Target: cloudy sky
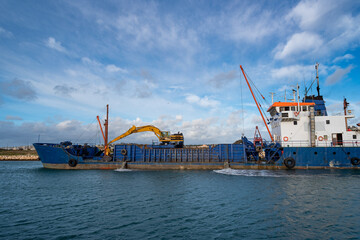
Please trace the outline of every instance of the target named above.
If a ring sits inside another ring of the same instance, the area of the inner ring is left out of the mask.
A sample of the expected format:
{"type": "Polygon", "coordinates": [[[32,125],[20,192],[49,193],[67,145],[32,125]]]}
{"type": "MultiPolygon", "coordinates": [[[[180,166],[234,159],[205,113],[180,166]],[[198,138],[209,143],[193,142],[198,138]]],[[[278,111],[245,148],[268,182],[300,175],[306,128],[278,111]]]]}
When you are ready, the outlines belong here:
{"type": "MultiPolygon", "coordinates": [[[[138,126],[152,124],[163,130],[174,132],[183,131],[186,144],[219,143],[231,143],[240,138],[241,133],[253,138],[254,126],[258,125],[267,138],[264,126],[239,68],[240,63],[270,105],[270,92],[274,92],[276,101],[283,100],[286,92],[288,100],[296,84],[300,85],[301,96],[315,77],[314,63],[319,62],[321,91],[327,101],[328,110],[332,115],[341,112],[343,97],[347,98],[356,115],[360,117],[360,2],[351,0],[271,1],[56,1],[35,1],[1,0],[0,8],[0,146],[26,145],[37,141],[40,135],[40,142],[55,142],[66,140],[81,143],[101,143],[101,138],[96,119],[97,114],[104,120],[106,103],[110,105],[110,138],[120,135],[133,125],[138,126]]],[[[128,137],[124,142],[150,143],[156,139],[152,134],[143,133],[128,137]]],[[[314,86],[309,93],[316,94],[314,86]]]]}

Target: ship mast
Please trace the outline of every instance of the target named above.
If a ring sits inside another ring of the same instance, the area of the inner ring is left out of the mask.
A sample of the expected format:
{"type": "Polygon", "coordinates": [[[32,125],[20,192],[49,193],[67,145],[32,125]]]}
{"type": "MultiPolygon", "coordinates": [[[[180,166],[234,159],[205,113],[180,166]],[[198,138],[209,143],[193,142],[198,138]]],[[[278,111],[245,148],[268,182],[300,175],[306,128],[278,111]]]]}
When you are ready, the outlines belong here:
{"type": "Polygon", "coordinates": [[[105,131],[105,152],[108,153],[108,120],[109,110],[109,106],[107,103],[107,111],[106,118],[104,123],[105,131]]]}
{"type": "Polygon", "coordinates": [[[109,106],[107,103],[107,112],[105,122],[104,121],[105,135],[99,118],[99,116],[97,116],[97,118],[100,128],[104,141],[104,149],[105,155],[108,155],[109,154],[108,145],[108,118],[109,110],[109,106]]]}
{"type": "Polygon", "coordinates": [[[320,91],[319,82],[319,78],[318,69],[319,65],[317,62],[315,66],[316,72],[317,86],[318,97],[319,95],[320,97],[320,91]]]}
{"type": "Polygon", "coordinates": [[[346,99],[345,97],[343,103],[344,109],[345,121],[346,127],[346,131],[348,128],[348,124],[347,119],[346,115],[347,117],[347,109],[349,104],[346,99]]]}

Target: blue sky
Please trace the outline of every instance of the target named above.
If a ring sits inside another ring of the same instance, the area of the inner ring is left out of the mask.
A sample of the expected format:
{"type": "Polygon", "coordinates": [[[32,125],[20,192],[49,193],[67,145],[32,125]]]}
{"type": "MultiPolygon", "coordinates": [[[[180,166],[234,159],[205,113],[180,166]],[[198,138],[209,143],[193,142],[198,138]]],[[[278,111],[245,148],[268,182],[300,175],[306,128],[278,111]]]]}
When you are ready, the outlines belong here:
{"type": "MultiPolygon", "coordinates": [[[[240,63],[263,95],[271,102],[270,92],[276,92],[275,101],[283,100],[286,89],[289,99],[294,85],[299,84],[302,96],[305,88],[315,77],[314,63],[319,62],[321,91],[327,102],[329,113],[334,114],[341,112],[343,97],[346,96],[355,115],[359,115],[360,95],[359,65],[360,47],[360,1],[314,1],[11,1],[1,0],[0,8],[0,146],[25,145],[37,141],[39,134],[42,142],[67,141],[97,143],[101,141],[95,115],[104,117],[106,104],[110,104],[110,138],[115,137],[134,125],[153,124],[163,130],[184,132],[186,144],[219,143],[230,143],[240,138],[243,131],[249,138],[253,136],[255,126],[259,125],[263,135],[267,136],[256,108],[239,68],[240,63]]],[[[128,137],[124,142],[149,143],[156,138],[151,134],[144,133],[128,137]]],[[[360,119],[356,118],[352,123],[358,123],[360,119]]]]}

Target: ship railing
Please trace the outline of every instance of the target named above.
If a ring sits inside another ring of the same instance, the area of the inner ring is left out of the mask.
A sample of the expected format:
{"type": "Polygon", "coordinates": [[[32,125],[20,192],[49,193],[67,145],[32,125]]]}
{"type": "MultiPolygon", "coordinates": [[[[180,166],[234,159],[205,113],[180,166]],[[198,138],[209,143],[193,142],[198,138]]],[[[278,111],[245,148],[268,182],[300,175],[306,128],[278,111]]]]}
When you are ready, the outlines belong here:
{"type": "Polygon", "coordinates": [[[326,141],[317,141],[317,146],[322,147],[360,147],[360,141],[355,140],[337,141],[328,140],[326,141]]]}
{"type": "Polygon", "coordinates": [[[308,141],[304,140],[295,140],[293,141],[280,141],[281,146],[286,147],[310,147],[311,145],[312,144],[308,141]]]}
{"type": "MultiPolygon", "coordinates": [[[[324,140],[322,141],[316,141],[315,144],[316,147],[360,147],[360,141],[355,140],[337,141],[328,140],[324,140]]],[[[301,141],[303,140],[299,140],[297,141],[284,141],[278,142],[284,147],[311,147],[311,145],[310,141],[305,141],[307,140],[301,141]]]]}

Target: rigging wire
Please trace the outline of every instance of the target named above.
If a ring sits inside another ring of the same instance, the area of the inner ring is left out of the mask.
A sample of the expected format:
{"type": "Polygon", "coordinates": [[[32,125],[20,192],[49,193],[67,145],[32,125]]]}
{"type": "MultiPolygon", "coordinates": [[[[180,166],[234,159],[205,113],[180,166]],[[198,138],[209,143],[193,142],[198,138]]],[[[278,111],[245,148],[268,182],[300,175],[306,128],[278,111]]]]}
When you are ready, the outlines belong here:
{"type": "Polygon", "coordinates": [[[261,103],[268,105],[269,107],[270,105],[267,101],[266,99],[259,90],[255,84],[251,79],[247,73],[245,72],[246,75],[252,87],[256,89],[258,91],[254,91],[257,96],[258,103],[262,104],[261,103]]]}
{"type": "MultiPolygon", "coordinates": [[[[269,108],[270,104],[267,101],[265,97],[264,97],[256,86],[254,82],[250,79],[250,82],[253,87],[258,91],[256,92],[255,90],[255,95],[257,95],[257,97],[256,97],[261,110],[263,114],[267,120],[268,122],[269,120],[267,116],[266,112],[263,107],[263,105],[267,105],[269,108]]],[[[246,72],[244,73],[246,74],[248,78],[250,78],[246,72]]]]}
{"type": "Polygon", "coordinates": [[[77,142],[80,141],[80,140],[86,131],[89,130],[89,126],[91,126],[95,121],[94,119],[85,129],[84,128],[82,132],[75,141],[75,143],[79,143],[77,142]]]}
{"type": "Polygon", "coordinates": [[[88,142],[93,142],[95,146],[96,145],[97,145],[98,140],[100,139],[99,132],[100,131],[99,128],[96,128],[97,124],[96,123],[92,123],[91,125],[93,128],[93,126],[98,130],[94,132],[96,133],[92,135],[91,141],[88,142]]]}
{"type": "Polygon", "coordinates": [[[266,99],[262,94],[255,84],[251,79],[250,77],[246,72],[245,70],[245,73],[248,79],[252,84],[257,91],[259,95],[260,95],[262,100],[269,105],[269,104],[266,99]]]}
{"type": "Polygon", "coordinates": [[[261,94],[260,90],[256,87],[255,83],[254,83],[244,69],[245,74],[247,77],[250,83],[257,91],[254,91],[256,96],[256,98],[257,100],[261,111],[265,117],[268,123],[269,121],[268,117],[263,107],[262,106],[262,102],[264,105],[268,105],[269,108],[270,104],[267,101],[265,97],[261,94]]]}

